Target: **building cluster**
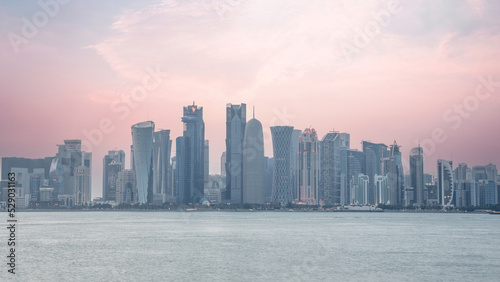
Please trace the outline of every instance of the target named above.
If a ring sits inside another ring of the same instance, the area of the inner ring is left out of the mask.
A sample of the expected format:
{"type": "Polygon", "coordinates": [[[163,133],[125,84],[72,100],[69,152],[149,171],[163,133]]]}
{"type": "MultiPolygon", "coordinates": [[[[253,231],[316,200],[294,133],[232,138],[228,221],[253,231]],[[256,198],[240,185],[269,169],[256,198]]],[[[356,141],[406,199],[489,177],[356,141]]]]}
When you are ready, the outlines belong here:
{"type": "Polygon", "coordinates": [[[18,158],[12,157],[2,158],[2,166],[1,195],[2,201],[7,201],[7,176],[10,171],[16,174],[16,207],[22,208],[32,205],[56,202],[64,206],[82,205],[91,203],[91,182],[92,160],[92,153],[81,151],[81,140],[65,140],[63,145],[58,145],[58,153],[53,157],[48,157],[41,159],[36,159],[18,158]]]}
{"type": "MultiPolygon", "coordinates": [[[[307,128],[302,131],[290,126],[274,126],[270,128],[272,140],[273,158],[266,157],[264,153],[263,127],[253,111],[252,119],[247,121],[247,109],[245,104],[226,104],[226,149],[221,158],[221,175],[209,175],[209,141],[205,139],[205,124],[203,118],[203,108],[193,104],[183,108],[183,134],[175,139],[175,156],[171,156],[172,141],[169,130],[155,130],[155,122],[147,121],[135,124],[131,127],[132,143],[130,150],[130,169],[125,169],[125,151],[112,149],[103,159],[102,201],[113,204],[130,203],[161,205],[165,203],[188,204],[243,204],[290,203],[306,205],[371,205],[382,204],[408,206],[436,205],[461,207],[466,206],[483,206],[499,203],[500,180],[496,166],[492,164],[470,167],[462,162],[454,169],[452,161],[437,160],[437,175],[424,174],[424,152],[421,146],[411,149],[409,157],[409,173],[405,174],[403,170],[404,158],[396,141],[391,145],[362,141],[362,150],[351,149],[350,133],[328,132],[320,139],[314,128],[307,128]]],[[[64,206],[82,205],[91,203],[91,188],[92,154],[81,150],[81,140],[65,140],[55,156],[42,159],[2,158],[2,178],[6,179],[9,172],[16,172],[18,192],[16,196],[26,205],[41,204],[56,202],[64,206]]],[[[2,201],[6,197],[7,181],[2,180],[2,201]]]]}

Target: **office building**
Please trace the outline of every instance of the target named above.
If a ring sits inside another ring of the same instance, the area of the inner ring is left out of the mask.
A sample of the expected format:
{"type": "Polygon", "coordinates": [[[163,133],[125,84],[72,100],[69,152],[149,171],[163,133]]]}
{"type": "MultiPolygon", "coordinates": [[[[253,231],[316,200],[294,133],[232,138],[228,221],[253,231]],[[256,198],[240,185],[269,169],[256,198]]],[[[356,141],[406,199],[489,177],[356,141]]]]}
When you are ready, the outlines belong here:
{"type": "Polygon", "coordinates": [[[170,175],[171,167],[170,161],[171,157],[171,148],[172,142],[170,138],[170,130],[160,130],[155,132],[154,131],[153,150],[153,203],[158,205],[162,204],[173,197],[173,191],[172,191],[170,175]]]}
{"type": "Polygon", "coordinates": [[[151,121],[147,121],[139,123],[132,126],[133,156],[134,163],[133,167],[135,174],[137,193],[138,191],[138,202],[141,204],[152,203],[153,199],[153,143],[155,124],[151,121]]]}
{"type": "Polygon", "coordinates": [[[453,162],[440,159],[437,161],[438,181],[439,204],[445,207],[452,206],[454,199],[454,177],[452,163],[453,162]]]}
{"type": "Polygon", "coordinates": [[[188,204],[191,203],[199,203],[204,194],[204,180],[205,168],[204,170],[205,156],[204,152],[205,144],[205,125],[203,119],[203,107],[199,107],[194,104],[183,108],[183,114],[182,121],[184,124],[183,136],[176,139],[176,187],[175,196],[178,203],[188,204]]]}
{"type": "Polygon", "coordinates": [[[271,131],[273,147],[274,163],[273,182],[272,201],[283,205],[292,202],[292,193],[291,170],[290,168],[291,164],[291,142],[293,130],[293,126],[271,126],[271,131]]]}
{"type": "Polygon", "coordinates": [[[103,157],[103,176],[102,197],[103,201],[116,201],[116,181],[118,176],[118,172],[122,171],[125,167],[125,154],[123,150],[112,150],[107,152],[109,153],[103,157]]]}
{"type": "Polygon", "coordinates": [[[307,127],[303,132],[299,138],[298,155],[298,183],[297,200],[299,203],[313,205],[319,204],[320,169],[320,144],[315,130],[307,127]]]}
{"type": "Polygon", "coordinates": [[[423,148],[419,146],[420,147],[413,148],[410,152],[410,185],[413,189],[414,193],[414,200],[413,204],[420,206],[424,204],[424,177],[423,166],[424,162],[423,155],[423,148]]]}
{"type": "Polygon", "coordinates": [[[244,135],[243,146],[243,203],[251,203],[264,204],[265,202],[264,167],[264,148],[263,131],[261,122],[255,118],[255,111],[253,117],[253,118],[246,123],[244,135]]]}
{"type": "Polygon", "coordinates": [[[227,194],[226,197],[231,203],[238,204],[242,203],[243,197],[242,191],[243,181],[243,144],[246,122],[246,104],[235,105],[231,104],[226,104],[226,154],[226,190],[227,194]]]}

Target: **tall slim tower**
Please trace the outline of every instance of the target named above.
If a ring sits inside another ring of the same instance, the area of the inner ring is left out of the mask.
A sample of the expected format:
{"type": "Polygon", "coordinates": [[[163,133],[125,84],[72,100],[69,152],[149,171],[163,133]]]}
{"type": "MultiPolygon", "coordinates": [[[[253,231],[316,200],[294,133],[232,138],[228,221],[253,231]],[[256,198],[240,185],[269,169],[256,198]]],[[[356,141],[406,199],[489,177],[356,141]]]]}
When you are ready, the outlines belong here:
{"type": "Polygon", "coordinates": [[[305,204],[319,204],[320,160],[320,144],[318,141],[317,133],[314,129],[306,128],[299,138],[298,155],[298,183],[297,200],[305,204]]]}
{"type": "Polygon", "coordinates": [[[273,147],[274,165],[272,200],[283,205],[292,201],[292,192],[291,171],[290,167],[291,163],[291,156],[290,152],[291,148],[291,141],[293,130],[293,126],[272,126],[271,130],[273,147]]]}
{"type": "Polygon", "coordinates": [[[227,104],[226,108],[226,183],[227,199],[230,199],[231,203],[237,204],[242,203],[243,170],[242,169],[243,156],[242,151],[246,120],[246,104],[235,105],[231,104],[227,104]]]}
{"type": "Polygon", "coordinates": [[[138,193],[138,202],[142,204],[148,203],[152,203],[153,197],[153,135],[155,124],[151,121],[146,121],[144,122],[138,123],[132,126],[133,156],[134,163],[133,165],[136,176],[136,186],[138,193]]]}
{"type": "Polygon", "coordinates": [[[178,203],[196,203],[200,201],[204,194],[204,171],[205,125],[203,119],[203,107],[199,107],[194,104],[184,107],[182,121],[184,124],[183,136],[176,139],[176,171],[177,175],[176,180],[176,197],[178,203]]]}
{"type": "Polygon", "coordinates": [[[161,204],[165,202],[168,198],[172,197],[170,183],[169,175],[171,167],[170,165],[171,145],[170,134],[170,130],[161,130],[154,132],[153,153],[153,194],[154,196],[153,201],[156,204],[161,204]]]}
{"type": "Polygon", "coordinates": [[[404,172],[402,163],[402,159],[400,150],[400,146],[397,145],[396,141],[394,141],[393,145],[390,146],[390,156],[386,158],[383,174],[385,176],[387,176],[388,185],[389,189],[388,202],[393,205],[402,204],[404,203],[404,194],[405,190],[404,181],[404,172]]]}
{"type": "Polygon", "coordinates": [[[423,157],[423,148],[419,146],[420,147],[413,148],[410,152],[410,187],[412,187],[414,192],[413,193],[414,203],[419,206],[424,205],[424,186],[423,157]]]}
{"type": "Polygon", "coordinates": [[[264,145],[262,124],[255,117],[255,112],[253,118],[246,123],[243,145],[243,203],[251,203],[264,204],[265,202],[264,165],[264,145]]]}
{"type": "Polygon", "coordinates": [[[291,175],[291,179],[292,199],[295,199],[294,200],[298,198],[298,161],[299,139],[300,135],[301,137],[302,132],[301,130],[295,129],[294,129],[292,133],[290,151],[290,163],[291,175]]]}
{"type": "Polygon", "coordinates": [[[207,189],[209,189],[209,140],[205,140],[204,143],[204,190],[207,189]]]}

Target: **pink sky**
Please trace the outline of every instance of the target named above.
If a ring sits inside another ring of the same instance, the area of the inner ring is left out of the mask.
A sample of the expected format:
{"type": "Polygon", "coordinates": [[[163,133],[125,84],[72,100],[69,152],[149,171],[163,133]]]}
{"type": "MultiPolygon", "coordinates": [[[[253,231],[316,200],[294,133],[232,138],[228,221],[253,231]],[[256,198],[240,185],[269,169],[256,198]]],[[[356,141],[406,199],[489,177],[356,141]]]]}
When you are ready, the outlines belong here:
{"type": "Polygon", "coordinates": [[[257,117],[263,124],[267,157],[272,155],[269,126],[286,124],[302,130],[310,125],[316,129],[320,137],[332,129],[351,133],[352,148],[359,148],[362,140],[392,144],[394,139],[400,144],[405,158],[420,139],[426,146],[425,171],[434,172],[437,158],[452,159],[455,163],[464,162],[473,165],[492,163],[500,165],[500,83],[489,90],[484,86],[479,93],[490,97],[473,100],[480,76],[500,82],[500,17],[500,4],[496,1],[257,1],[145,1],[137,4],[132,1],[110,1],[105,4],[75,0],[59,6],[59,11],[26,43],[19,44],[17,54],[8,38],[11,32],[22,36],[23,17],[32,20],[34,14],[44,10],[35,1],[0,5],[0,33],[4,35],[0,43],[0,94],[0,157],[37,157],[53,156],[64,139],[86,139],[83,131],[98,129],[101,120],[110,119],[115,129],[104,135],[101,143],[93,145],[93,198],[101,195],[102,159],[108,150],[123,149],[128,163],[132,124],[149,119],[156,123],[156,128],[170,129],[172,139],[182,135],[181,108],[193,102],[203,107],[207,138],[210,142],[210,173],[220,173],[220,154],[225,150],[225,103],[247,103],[248,113],[255,104],[257,117]],[[148,67],[169,74],[152,90],[124,116],[112,110],[112,103],[131,94],[134,88],[143,84],[148,67]],[[446,137],[444,142],[435,142],[434,152],[429,155],[432,132],[440,128],[446,137]],[[463,117],[454,112],[454,104],[470,103],[463,117]],[[358,48],[354,43],[367,29],[371,39],[358,48]],[[343,51],[355,49],[348,61],[343,51]],[[382,24],[375,21],[382,13],[382,24]],[[462,124],[455,128],[459,116],[462,124]]]}

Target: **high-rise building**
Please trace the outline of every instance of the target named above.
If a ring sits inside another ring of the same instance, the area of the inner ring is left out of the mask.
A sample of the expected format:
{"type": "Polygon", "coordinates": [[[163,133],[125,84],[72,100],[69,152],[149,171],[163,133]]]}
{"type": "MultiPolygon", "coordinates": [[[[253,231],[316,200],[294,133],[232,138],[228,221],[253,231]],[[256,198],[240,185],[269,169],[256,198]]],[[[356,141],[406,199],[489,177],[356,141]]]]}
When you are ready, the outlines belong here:
{"type": "Polygon", "coordinates": [[[348,170],[347,177],[347,185],[349,201],[347,203],[353,204],[353,201],[354,195],[350,195],[351,191],[355,191],[354,186],[356,183],[356,176],[366,170],[364,168],[365,164],[364,153],[355,149],[348,149],[347,152],[347,166],[348,170]]]}
{"type": "Polygon", "coordinates": [[[375,175],[374,179],[375,181],[375,187],[376,191],[375,198],[375,203],[378,204],[389,204],[390,202],[390,197],[391,193],[390,188],[390,182],[389,178],[390,174],[386,175],[375,175]]]}
{"type": "Polygon", "coordinates": [[[395,140],[394,143],[390,148],[390,155],[387,159],[386,165],[384,168],[383,174],[388,177],[389,195],[389,201],[385,203],[388,203],[394,205],[404,204],[404,191],[405,187],[404,178],[404,172],[402,163],[402,159],[400,149],[395,140]]]}
{"type": "Polygon", "coordinates": [[[369,178],[368,176],[361,173],[360,173],[356,175],[355,175],[353,180],[353,184],[350,188],[350,203],[356,205],[367,205],[368,203],[368,194],[369,178]]]}
{"type": "Polygon", "coordinates": [[[264,157],[264,177],[265,197],[265,202],[268,203],[272,202],[273,181],[274,177],[274,158],[264,157]]]}
{"type": "Polygon", "coordinates": [[[220,160],[221,166],[220,165],[221,169],[221,177],[225,178],[226,176],[226,170],[225,166],[226,162],[226,152],[224,151],[221,156],[220,160]]]}
{"type": "Polygon", "coordinates": [[[74,169],[74,182],[75,180],[74,187],[75,191],[74,192],[74,203],[77,205],[88,204],[91,202],[90,179],[90,169],[85,166],[79,166],[74,169]]]}
{"type": "Polygon", "coordinates": [[[445,207],[453,205],[454,191],[455,191],[454,186],[454,177],[452,163],[453,162],[440,159],[437,162],[438,182],[439,204],[445,207]]]}
{"type": "Polygon", "coordinates": [[[423,156],[423,148],[419,146],[420,147],[413,148],[410,152],[410,186],[413,187],[414,194],[413,199],[414,197],[414,204],[420,206],[424,204],[424,178],[423,165],[424,161],[423,156]]]}
{"type": "Polygon", "coordinates": [[[384,144],[378,143],[374,143],[366,141],[363,141],[362,144],[365,155],[365,169],[364,173],[368,176],[369,180],[368,187],[368,203],[373,205],[375,198],[375,187],[374,178],[375,174],[382,175],[382,167],[381,165],[382,159],[389,156],[388,146],[384,144]]]}
{"type": "Polygon", "coordinates": [[[154,132],[153,149],[153,203],[161,205],[165,202],[172,200],[173,194],[170,176],[169,178],[171,167],[170,163],[171,155],[171,148],[172,142],[170,139],[170,130],[161,130],[154,132]]]}
{"type": "Polygon", "coordinates": [[[227,194],[226,197],[232,203],[237,204],[242,203],[243,197],[242,191],[243,181],[243,170],[242,166],[243,158],[243,144],[246,122],[246,104],[234,105],[230,103],[226,105],[226,187],[227,194]]]}
{"type": "Polygon", "coordinates": [[[292,202],[291,171],[290,167],[291,165],[291,153],[290,155],[291,147],[291,142],[293,130],[293,126],[271,126],[271,131],[273,147],[274,163],[272,201],[283,205],[292,202]]]}
{"type": "Polygon", "coordinates": [[[264,167],[264,145],[262,124],[255,117],[255,112],[253,118],[246,123],[243,144],[243,203],[251,203],[264,204],[265,202],[264,167]]]}
{"type": "Polygon", "coordinates": [[[117,203],[138,203],[138,194],[136,186],[136,173],[132,170],[126,169],[118,173],[117,183],[116,200],[117,203]]]}
{"type": "MultiPolygon", "coordinates": [[[[49,173],[49,183],[52,188],[54,188],[52,192],[53,196],[57,199],[61,195],[66,195],[67,197],[71,197],[75,195],[75,172],[77,167],[83,166],[88,168],[89,174],[84,176],[90,178],[85,182],[88,182],[90,186],[87,193],[91,193],[91,187],[92,157],[92,153],[81,151],[81,140],[64,140],[64,145],[58,145],[58,152],[52,160],[49,173]]],[[[77,203],[77,199],[73,199],[73,203],[77,203]]],[[[90,195],[86,195],[89,200],[90,200],[90,195]]]]}
{"type": "Polygon", "coordinates": [[[460,163],[454,171],[454,179],[455,183],[454,184],[455,190],[454,205],[458,207],[473,205],[473,199],[475,199],[475,193],[476,189],[475,188],[476,184],[472,177],[472,169],[468,167],[466,163],[460,163]]]}
{"type": "Polygon", "coordinates": [[[118,172],[122,171],[125,167],[125,154],[123,150],[112,150],[107,152],[109,153],[103,157],[103,175],[102,198],[105,201],[116,201],[116,181],[118,176],[118,172]]]}
{"type": "Polygon", "coordinates": [[[133,166],[135,174],[136,186],[138,193],[138,202],[142,204],[148,203],[152,203],[153,199],[153,142],[154,134],[153,136],[155,125],[153,121],[146,121],[144,122],[138,123],[132,126],[133,156],[134,163],[133,166]]]}
{"type": "Polygon", "coordinates": [[[16,193],[18,197],[24,197],[29,194],[33,197],[38,198],[40,197],[35,196],[38,191],[36,187],[39,182],[44,179],[48,179],[49,177],[50,166],[53,158],[49,157],[42,159],[30,159],[26,158],[4,157],[2,160],[2,171],[1,180],[8,180],[8,173],[12,172],[16,173],[16,181],[15,181],[17,190],[16,193]],[[30,179],[31,177],[35,177],[35,183],[31,184],[30,179]],[[30,188],[34,186],[33,190],[30,188]]]}
{"type": "Polygon", "coordinates": [[[495,181],[491,180],[481,180],[478,182],[479,198],[479,205],[481,206],[494,205],[498,203],[495,189],[496,191],[496,185],[495,181]]]}
{"type": "Polygon", "coordinates": [[[342,205],[350,202],[350,191],[348,188],[349,184],[348,175],[348,155],[347,153],[350,148],[350,135],[347,133],[342,133],[334,131],[326,134],[321,141],[320,160],[321,175],[320,188],[320,198],[325,204],[332,205],[342,205]]]}
{"type": "Polygon", "coordinates": [[[314,129],[306,128],[299,138],[298,157],[298,188],[296,201],[306,204],[312,204],[314,205],[319,204],[320,168],[320,144],[318,140],[317,134],[314,129]]]}
{"type": "Polygon", "coordinates": [[[203,198],[204,192],[204,169],[205,127],[203,119],[203,107],[199,107],[194,104],[184,107],[182,121],[184,124],[183,136],[176,139],[176,192],[175,194],[177,202],[186,204],[191,203],[197,203],[203,198]]]}
{"type": "Polygon", "coordinates": [[[294,200],[298,198],[298,193],[297,195],[298,187],[298,154],[299,138],[302,133],[302,131],[297,129],[294,129],[292,133],[290,149],[290,160],[291,180],[292,198],[294,200]]]}
{"type": "Polygon", "coordinates": [[[208,189],[210,181],[209,180],[209,140],[205,140],[204,143],[204,189],[208,189]]]}

